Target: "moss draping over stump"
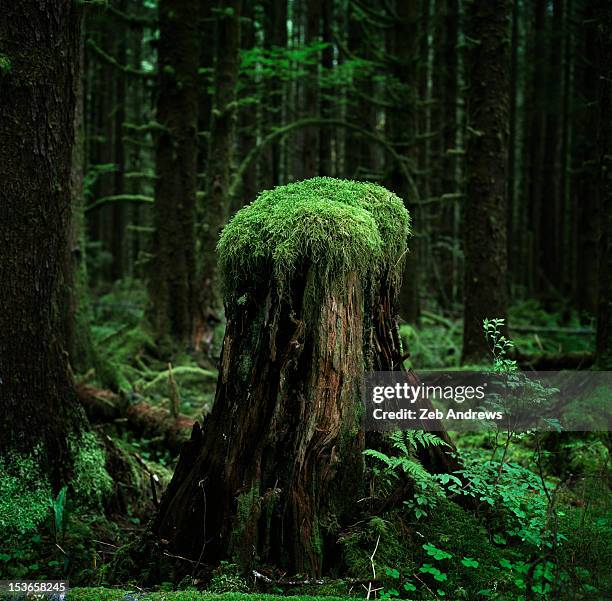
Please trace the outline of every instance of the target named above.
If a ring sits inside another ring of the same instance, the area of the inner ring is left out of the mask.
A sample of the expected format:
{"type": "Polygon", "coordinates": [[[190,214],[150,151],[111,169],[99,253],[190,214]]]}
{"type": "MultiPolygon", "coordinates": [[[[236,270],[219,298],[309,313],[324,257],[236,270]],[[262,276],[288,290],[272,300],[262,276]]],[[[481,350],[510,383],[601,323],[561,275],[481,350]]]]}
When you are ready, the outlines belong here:
{"type": "Polygon", "coordinates": [[[338,274],[354,271],[364,282],[382,273],[397,279],[410,230],[410,219],[402,201],[396,195],[379,185],[327,177],[319,177],[278,187],[262,192],[257,199],[237,212],[222,232],[218,246],[220,265],[222,270],[226,300],[234,299],[258,279],[274,276],[279,290],[283,291],[306,260],[316,270],[317,276],[325,282],[333,281],[338,274]]]}

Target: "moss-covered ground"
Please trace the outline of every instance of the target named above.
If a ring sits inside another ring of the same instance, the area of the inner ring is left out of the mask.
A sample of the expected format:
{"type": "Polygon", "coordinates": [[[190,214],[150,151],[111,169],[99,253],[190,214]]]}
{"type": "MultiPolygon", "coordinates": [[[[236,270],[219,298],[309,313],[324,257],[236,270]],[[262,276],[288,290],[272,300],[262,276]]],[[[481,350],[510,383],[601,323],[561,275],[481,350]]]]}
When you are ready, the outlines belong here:
{"type": "Polygon", "coordinates": [[[338,601],[347,597],[338,597],[301,595],[289,596],[274,594],[252,593],[215,593],[192,591],[168,591],[146,592],[130,589],[80,588],[70,590],[66,601],[319,601],[323,599],[327,601],[338,601]]]}

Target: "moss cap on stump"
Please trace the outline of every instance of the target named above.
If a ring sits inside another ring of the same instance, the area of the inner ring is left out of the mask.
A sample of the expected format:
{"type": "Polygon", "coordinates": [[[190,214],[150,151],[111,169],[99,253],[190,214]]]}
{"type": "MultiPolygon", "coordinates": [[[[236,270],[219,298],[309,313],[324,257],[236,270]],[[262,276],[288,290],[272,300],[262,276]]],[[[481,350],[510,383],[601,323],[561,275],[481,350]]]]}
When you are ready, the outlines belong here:
{"type": "Polygon", "coordinates": [[[323,286],[341,274],[355,272],[364,283],[384,273],[394,279],[399,276],[401,260],[406,251],[406,244],[410,231],[410,218],[402,200],[386,189],[376,184],[324,177],[311,179],[278,187],[263,192],[252,202],[238,211],[222,231],[218,247],[226,300],[234,299],[252,285],[264,278],[273,276],[281,293],[306,260],[314,269],[323,286]]]}

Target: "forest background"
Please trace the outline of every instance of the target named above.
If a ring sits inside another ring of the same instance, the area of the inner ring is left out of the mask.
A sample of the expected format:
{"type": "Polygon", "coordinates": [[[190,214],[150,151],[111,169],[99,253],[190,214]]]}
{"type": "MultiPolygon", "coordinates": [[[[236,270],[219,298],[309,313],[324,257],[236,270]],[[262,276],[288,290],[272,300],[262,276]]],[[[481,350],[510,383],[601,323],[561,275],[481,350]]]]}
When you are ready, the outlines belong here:
{"type": "MultiPolygon", "coordinates": [[[[16,576],[71,573],[82,584],[109,583],[96,566],[110,562],[132,528],[139,532],[175,466],[179,450],[195,421],[211,410],[225,321],[216,245],[229,218],[265,189],[318,176],[375,182],[398,194],[412,217],[412,230],[397,307],[406,368],[486,366],[500,353],[483,332],[483,319],[498,319],[506,357],[525,369],[609,369],[612,364],[611,284],[612,10],[606,1],[572,0],[285,0],[126,0],[75,2],[50,0],[46,9],[6,7],[0,26],[0,116],[2,120],[0,239],[8,242],[1,255],[0,352],[6,374],[31,374],[3,381],[2,498],[17,517],[2,526],[16,529],[1,550],[2,572],[16,576]],[[100,514],[113,514],[91,548],[95,512],[64,525],[67,498],[96,497],[100,514]],[[34,501],[22,484],[40,477],[44,475],[34,501]],[[26,449],[41,449],[36,461],[14,459],[26,449]],[[138,491],[117,493],[118,481],[138,491]],[[14,513],[23,492],[26,510],[14,513]],[[134,483],[126,471],[141,470],[134,483]],[[86,421],[76,407],[86,406],[86,421]]],[[[567,503],[581,509],[607,500],[608,435],[584,434],[549,440],[547,461],[532,441],[502,452],[531,470],[568,484],[567,503]]],[[[610,564],[610,553],[574,551],[571,580],[582,595],[611,585],[597,579],[610,564]],[[581,553],[598,567],[579,574],[575,558],[581,553]]],[[[596,529],[606,534],[608,507],[596,505],[583,538],[599,550],[596,529]]],[[[463,441],[478,462],[492,443],[466,436],[463,441]]]]}

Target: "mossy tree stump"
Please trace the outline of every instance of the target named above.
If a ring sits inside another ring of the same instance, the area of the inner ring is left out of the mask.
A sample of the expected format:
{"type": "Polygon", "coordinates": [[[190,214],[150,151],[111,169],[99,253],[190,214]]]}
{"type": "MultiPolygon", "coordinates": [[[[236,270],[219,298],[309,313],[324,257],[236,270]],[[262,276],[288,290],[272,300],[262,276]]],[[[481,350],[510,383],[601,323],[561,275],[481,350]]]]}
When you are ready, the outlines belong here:
{"type": "Polygon", "coordinates": [[[364,434],[359,386],[365,369],[401,369],[401,351],[393,305],[409,230],[409,217],[400,198],[378,185],[323,178],[317,178],[263,192],[257,200],[237,213],[224,230],[218,247],[224,281],[227,322],[214,408],[201,429],[195,425],[190,442],[185,445],[173,479],[163,499],[153,532],[175,554],[208,563],[232,556],[246,566],[256,560],[277,565],[291,571],[318,575],[333,563],[338,529],[358,513],[358,501],[362,496],[364,434]]]}

